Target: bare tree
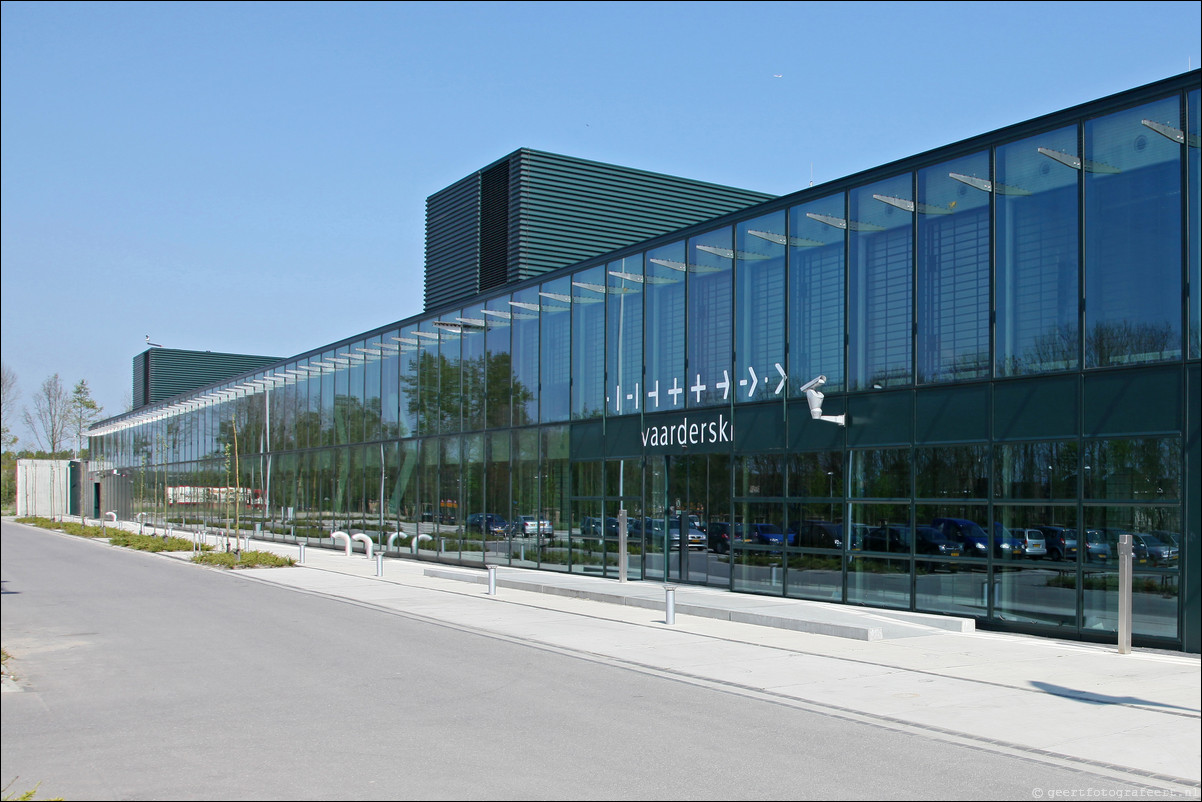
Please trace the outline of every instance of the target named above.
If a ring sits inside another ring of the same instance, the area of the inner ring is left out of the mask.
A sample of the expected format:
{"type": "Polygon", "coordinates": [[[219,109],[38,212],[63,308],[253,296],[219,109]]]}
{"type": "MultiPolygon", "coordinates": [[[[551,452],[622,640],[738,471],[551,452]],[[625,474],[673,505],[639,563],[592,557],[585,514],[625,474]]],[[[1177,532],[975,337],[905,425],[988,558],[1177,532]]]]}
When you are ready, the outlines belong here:
{"type": "Polygon", "coordinates": [[[70,397],[60,381],[59,375],[55,373],[43,381],[39,391],[33,395],[34,410],[32,414],[27,407],[23,412],[23,419],[41,449],[54,455],[61,449],[67,437],[70,406],[70,397]]]}
{"type": "Polygon", "coordinates": [[[86,436],[86,431],[93,423],[101,418],[104,409],[92,398],[86,379],[82,379],[74,386],[69,405],[69,414],[71,430],[76,440],[76,457],[80,456],[86,436]]]}
{"type": "Polygon", "coordinates": [[[19,394],[16,374],[6,365],[0,365],[0,371],[2,371],[2,395],[0,395],[0,436],[0,448],[6,449],[14,447],[18,438],[13,434],[11,424],[11,416],[13,412],[13,406],[19,394]]]}

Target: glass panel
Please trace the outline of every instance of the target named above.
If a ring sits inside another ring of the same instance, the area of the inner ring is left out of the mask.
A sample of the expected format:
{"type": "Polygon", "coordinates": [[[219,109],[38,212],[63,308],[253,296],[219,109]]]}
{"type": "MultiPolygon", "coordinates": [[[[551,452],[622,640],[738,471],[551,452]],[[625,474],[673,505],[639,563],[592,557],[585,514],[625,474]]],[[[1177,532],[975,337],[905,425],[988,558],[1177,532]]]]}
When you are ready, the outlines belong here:
{"type": "Polygon", "coordinates": [[[348,381],[347,398],[347,419],[348,443],[361,443],[365,441],[366,423],[366,371],[365,367],[366,357],[355,349],[364,347],[365,341],[358,341],[343,348],[343,356],[350,361],[347,370],[348,381]]]}
{"type": "Polygon", "coordinates": [[[485,327],[485,347],[486,419],[488,428],[505,427],[509,426],[512,405],[513,377],[510,349],[512,307],[508,304],[509,296],[488,301],[480,311],[485,327]]]}
{"type": "Polygon", "coordinates": [[[851,452],[850,495],[856,498],[907,498],[911,496],[911,451],[905,448],[861,450],[851,452]]]}
{"type": "Polygon", "coordinates": [[[989,375],[990,247],[990,217],[989,194],[976,187],[989,178],[989,155],[984,152],[921,170],[918,174],[918,255],[917,278],[917,367],[919,383],[932,383],[981,378],[989,375]]]}
{"type": "Polygon", "coordinates": [[[843,601],[842,556],[834,554],[799,553],[791,552],[785,555],[787,569],[786,573],[787,581],[785,596],[811,599],[838,603],[843,601]]]}
{"type": "Polygon", "coordinates": [[[642,406],[643,294],[643,258],[640,254],[607,264],[607,335],[606,368],[610,383],[606,390],[608,398],[608,411],[612,416],[637,412],[642,406]]]}
{"type": "Polygon", "coordinates": [[[571,415],[574,420],[600,417],[605,411],[606,320],[605,269],[603,265],[573,274],[571,282],[572,313],[572,375],[571,388],[572,400],[571,415]]]}
{"type": "Polygon", "coordinates": [[[571,278],[566,276],[544,283],[540,289],[540,382],[539,387],[540,419],[543,423],[567,420],[570,414],[571,368],[571,278]]]}
{"type": "Polygon", "coordinates": [[[710,406],[729,402],[729,387],[717,387],[731,367],[733,326],[732,317],[732,283],[734,256],[732,227],[725,227],[689,239],[688,246],[687,282],[688,293],[687,314],[684,323],[687,333],[688,392],[686,405],[691,407],[710,406]]]}
{"type": "Polygon", "coordinates": [[[461,402],[463,398],[462,343],[463,338],[456,323],[463,312],[447,313],[439,319],[440,326],[431,326],[430,330],[437,333],[439,345],[439,393],[436,401],[439,431],[443,433],[456,433],[461,431],[463,426],[463,407],[461,402]]]}
{"type": "Polygon", "coordinates": [[[731,565],[733,589],[738,590],[782,595],[784,587],[784,509],[781,503],[752,502],[736,500],[734,505],[736,513],[734,523],[742,532],[742,539],[734,539],[731,565]]]}
{"type": "Polygon", "coordinates": [[[485,428],[486,403],[487,399],[485,358],[486,344],[485,337],[486,321],[480,305],[464,308],[463,315],[455,318],[461,338],[461,357],[463,402],[462,407],[464,431],[478,431],[485,428]]]}
{"type": "Polygon", "coordinates": [[[418,381],[419,385],[417,434],[438,434],[440,419],[440,383],[444,358],[439,352],[439,338],[435,328],[430,323],[425,322],[411,329],[418,349],[418,381]]]}
{"type": "Polygon", "coordinates": [[[1078,154],[1077,127],[1066,127],[997,148],[996,153],[996,183],[985,185],[973,181],[969,185],[995,193],[996,305],[996,371],[998,375],[1018,375],[1076,368],[1079,364],[1078,219],[1078,173],[1058,159],[1045,156],[1045,152],[1060,154],[1070,161],[1078,154]]]}
{"type": "Polygon", "coordinates": [[[479,547],[464,543],[465,512],[463,508],[462,484],[464,477],[462,469],[463,447],[462,440],[457,436],[437,439],[441,457],[438,472],[438,508],[439,532],[445,539],[439,550],[454,556],[469,556],[460,554],[464,548],[479,547]]]}
{"type": "Polygon", "coordinates": [[[645,277],[646,303],[646,330],[656,334],[645,345],[645,375],[643,392],[647,411],[683,408],[685,400],[682,396],[688,383],[684,381],[685,340],[684,336],[685,322],[685,243],[675,243],[648,252],[645,277]]]}
{"type": "Polygon", "coordinates": [[[575,518],[569,534],[570,570],[574,572],[600,574],[604,539],[610,537],[616,540],[616,519],[608,518],[603,514],[603,502],[598,499],[577,499],[572,501],[572,511],[575,518]]]}
{"type": "Polygon", "coordinates": [[[1178,635],[1178,614],[1180,602],[1179,545],[1181,538],[1181,520],[1179,507],[1109,506],[1085,508],[1086,551],[1081,574],[1084,601],[1083,626],[1089,629],[1117,632],[1118,578],[1116,567],[1119,537],[1128,534],[1132,537],[1134,574],[1132,588],[1132,634],[1176,639],[1178,635]]]}
{"type": "Polygon", "coordinates": [[[379,441],[383,432],[383,416],[381,390],[381,350],[379,346],[379,338],[375,337],[365,341],[363,345],[356,348],[356,352],[363,354],[363,442],[379,441]]]}
{"type": "Polygon", "coordinates": [[[1177,96],[1086,122],[1085,131],[1085,273],[1086,367],[1152,362],[1182,357],[1180,294],[1182,284],[1181,177],[1182,145],[1143,124],[1144,120],[1181,129],[1181,108],[1177,96]]]}
{"type": "Polygon", "coordinates": [[[510,477],[511,473],[510,436],[508,432],[495,432],[484,436],[487,449],[484,470],[484,488],[485,494],[484,509],[493,511],[506,520],[503,531],[494,533],[489,538],[489,547],[486,551],[485,561],[507,563],[512,556],[513,539],[524,537],[525,529],[510,496],[510,477]]]}
{"type": "Polygon", "coordinates": [[[738,455],[734,459],[734,496],[739,497],[783,497],[785,493],[785,459],[783,455],[775,454],[738,455]]]}
{"type": "Polygon", "coordinates": [[[972,617],[985,617],[988,613],[988,599],[989,585],[984,567],[959,564],[953,561],[917,559],[915,571],[915,606],[918,610],[972,617]]]}
{"type": "Polygon", "coordinates": [[[335,356],[333,351],[324,352],[321,358],[322,370],[320,382],[320,407],[322,436],[320,445],[329,446],[335,444],[335,398],[336,376],[336,363],[330,360],[335,356]]]}
{"type": "Polygon", "coordinates": [[[1180,438],[1130,438],[1093,441],[1086,444],[1083,470],[1084,486],[1083,494],[1086,499],[1109,499],[1146,502],[1161,502],[1180,498],[1180,475],[1182,467],[1182,446],[1180,438]]]}
{"type": "Polygon", "coordinates": [[[753,400],[752,389],[757,397],[767,397],[758,381],[753,382],[753,377],[775,375],[774,365],[785,361],[789,319],[786,309],[788,275],[785,258],[787,241],[785,212],[781,211],[738,224],[736,231],[735,256],[735,303],[737,311],[735,318],[734,375],[724,374],[721,379],[731,385],[724,388],[724,401],[731,396],[739,401],[753,400]]]}
{"type": "Polygon", "coordinates": [[[352,421],[354,417],[351,406],[352,400],[350,393],[350,372],[348,368],[351,362],[345,356],[347,349],[345,345],[335,351],[331,360],[335,365],[333,373],[334,385],[333,414],[334,444],[343,445],[350,442],[352,421]]]}
{"type": "Polygon", "coordinates": [[[666,577],[667,541],[666,512],[669,503],[667,499],[667,481],[666,456],[649,456],[646,460],[646,468],[643,473],[644,516],[638,523],[639,531],[644,543],[646,579],[663,581],[666,577]]]}
{"type": "Polygon", "coordinates": [[[788,496],[793,497],[824,498],[842,498],[844,494],[843,452],[814,452],[792,454],[788,456],[788,496]]]}
{"type": "Polygon", "coordinates": [[[421,373],[421,353],[419,340],[413,332],[415,327],[408,326],[403,328],[396,338],[399,347],[398,360],[398,379],[400,388],[399,407],[398,435],[404,437],[419,433],[419,414],[421,407],[421,399],[419,377],[421,373]]]}
{"type": "MultiPolygon", "coordinates": [[[[995,559],[1008,561],[1023,558],[1023,552],[1017,541],[998,526],[990,527],[987,507],[983,505],[962,504],[918,505],[915,511],[916,527],[913,539],[915,553],[942,559],[952,557],[983,562],[992,555],[995,559]]],[[[966,568],[966,570],[983,570],[984,566],[966,568]]]]}
{"type": "Polygon", "coordinates": [[[911,381],[913,270],[913,175],[907,174],[854,190],[849,194],[849,218],[846,222],[850,244],[850,298],[849,389],[855,390],[907,384],[911,381]]]}
{"type": "Polygon", "coordinates": [[[380,354],[379,366],[380,382],[380,438],[393,439],[408,435],[400,429],[401,388],[400,383],[400,345],[395,338],[399,336],[399,329],[385,333],[375,340],[374,346],[380,354]]]}
{"type": "Polygon", "coordinates": [[[510,478],[513,510],[522,530],[514,535],[519,539],[514,564],[522,564],[531,567],[536,566],[540,558],[540,548],[553,549],[556,533],[551,522],[543,513],[539,501],[539,454],[538,431],[531,429],[512,432],[514,453],[510,478]]]}
{"type": "Polygon", "coordinates": [[[484,561],[486,552],[496,548],[495,544],[505,539],[509,522],[505,519],[506,510],[486,506],[485,479],[485,442],[483,434],[463,436],[461,458],[461,506],[463,527],[462,558],[471,561],[484,561]]]}
{"type": "Polygon", "coordinates": [[[855,553],[851,555],[847,570],[847,601],[851,603],[868,604],[876,606],[910,608],[911,586],[909,548],[910,513],[908,505],[892,504],[879,505],[855,504],[850,506],[851,524],[850,549],[855,553]]]}
{"type": "MultiPolygon", "coordinates": [[[[994,579],[988,589],[992,595],[993,615],[1007,620],[1028,622],[1060,627],[1076,627],[1077,605],[1074,581],[1066,578],[1075,576],[1075,566],[1062,564],[1065,537],[1064,522],[1073,527],[1074,508],[1062,507],[996,505],[994,511],[1000,532],[1021,542],[1023,546],[1023,558],[1021,562],[995,568],[994,579]]],[[[1075,550],[1075,527],[1069,537],[1075,550]]]]}
{"type": "Polygon", "coordinates": [[[799,385],[818,375],[826,375],[828,390],[843,389],[844,383],[845,284],[846,197],[840,194],[794,207],[789,212],[789,374],[799,385]]]}
{"type": "Polygon", "coordinates": [[[1192,90],[1187,95],[1187,134],[1192,145],[1187,148],[1189,234],[1188,239],[1190,250],[1188,256],[1190,344],[1189,356],[1194,359],[1202,355],[1202,151],[1197,144],[1202,138],[1202,90],[1192,90]]]}
{"type": "Polygon", "coordinates": [[[515,293],[509,303],[511,308],[513,384],[512,389],[512,425],[518,426],[538,422],[539,348],[539,312],[541,308],[537,288],[528,288],[515,293]]]}
{"type": "Polygon", "coordinates": [[[988,447],[983,445],[916,448],[914,452],[916,487],[916,498],[952,499],[986,498],[988,478],[988,447]]]}
{"type": "MultiPolygon", "coordinates": [[[[570,440],[568,428],[563,427],[548,427],[540,430],[541,444],[541,464],[538,478],[540,489],[541,519],[551,521],[556,533],[567,533],[571,520],[568,499],[569,487],[569,450],[570,440]]],[[[543,551],[543,566],[566,570],[567,553],[555,554],[543,551]]]]}
{"type": "Polygon", "coordinates": [[[1054,442],[999,444],[994,446],[994,494],[995,498],[1020,499],[1074,499],[1078,492],[1078,446],[1076,442],[1054,442]]]}

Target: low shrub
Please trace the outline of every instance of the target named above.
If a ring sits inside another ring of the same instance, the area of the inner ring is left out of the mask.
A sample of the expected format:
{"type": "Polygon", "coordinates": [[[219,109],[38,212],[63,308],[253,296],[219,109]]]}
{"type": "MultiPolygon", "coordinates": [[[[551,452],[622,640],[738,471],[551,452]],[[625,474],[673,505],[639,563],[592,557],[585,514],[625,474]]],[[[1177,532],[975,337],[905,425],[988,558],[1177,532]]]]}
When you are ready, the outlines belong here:
{"type": "Polygon", "coordinates": [[[287,567],[293,566],[296,562],[293,558],[278,555],[268,552],[249,550],[240,553],[234,552],[219,552],[200,554],[193,557],[191,561],[200,564],[229,569],[250,568],[287,567]]]}
{"type": "Polygon", "coordinates": [[[57,521],[43,517],[32,516],[15,519],[18,522],[43,528],[61,531],[68,534],[84,537],[106,537],[108,533],[101,526],[89,526],[74,522],[64,521],[57,521]]]}
{"type": "MultiPolygon", "coordinates": [[[[134,534],[121,531],[114,531],[110,536],[110,544],[140,550],[153,552],[174,551],[193,551],[196,547],[191,540],[173,536],[164,538],[160,536],[134,534]]],[[[207,545],[199,547],[203,550],[208,550],[213,547],[207,545]]]]}

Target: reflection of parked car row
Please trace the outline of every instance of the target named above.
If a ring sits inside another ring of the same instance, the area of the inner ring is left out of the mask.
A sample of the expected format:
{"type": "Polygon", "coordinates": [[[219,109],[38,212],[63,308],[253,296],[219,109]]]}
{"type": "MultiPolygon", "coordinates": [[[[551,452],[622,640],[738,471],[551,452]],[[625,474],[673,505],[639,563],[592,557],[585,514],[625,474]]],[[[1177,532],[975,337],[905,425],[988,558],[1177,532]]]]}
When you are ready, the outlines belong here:
{"type": "MultiPolygon", "coordinates": [[[[913,526],[884,522],[877,525],[851,524],[849,551],[939,557],[965,557],[1065,561],[1076,562],[1082,540],[1086,562],[1106,564],[1116,552],[1120,536],[1131,535],[1134,563],[1151,567],[1174,567],[1179,561],[1178,535],[1167,531],[1140,532],[1119,528],[1086,528],[1083,537],[1076,528],[1044,523],[1022,528],[1008,528],[995,521],[991,534],[971,519],[935,518],[928,524],[913,526]]],[[[805,520],[785,528],[771,522],[733,523],[726,521],[703,522],[696,514],[661,518],[631,518],[627,526],[630,538],[667,538],[670,548],[679,549],[683,522],[687,547],[727,554],[735,543],[842,551],[846,545],[844,524],[822,520],[805,520]]],[[[552,522],[533,515],[518,515],[511,522],[494,513],[474,513],[465,519],[465,530],[487,537],[553,537],[552,522]]],[[[618,538],[619,520],[615,517],[585,517],[581,521],[580,531],[585,537],[618,538]]]]}

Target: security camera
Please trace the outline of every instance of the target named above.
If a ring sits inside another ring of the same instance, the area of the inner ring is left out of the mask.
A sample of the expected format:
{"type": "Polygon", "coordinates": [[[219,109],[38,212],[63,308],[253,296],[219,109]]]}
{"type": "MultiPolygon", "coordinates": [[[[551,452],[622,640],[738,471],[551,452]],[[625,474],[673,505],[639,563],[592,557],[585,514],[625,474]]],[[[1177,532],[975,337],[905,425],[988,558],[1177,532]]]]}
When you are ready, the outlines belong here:
{"type": "Polygon", "coordinates": [[[811,389],[815,389],[825,384],[827,380],[826,375],[820,375],[805,383],[800,388],[801,393],[808,393],[811,389]]]}
{"type": "Polygon", "coordinates": [[[821,420],[834,423],[840,426],[846,426],[846,415],[826,416],[822,415],[822,404],[825,396],[816,389],[826,383],[826,375],[820,375],[801,386],[801,390],[805,393],[810,409],[811,415],[814,420],[821,420]]]}

